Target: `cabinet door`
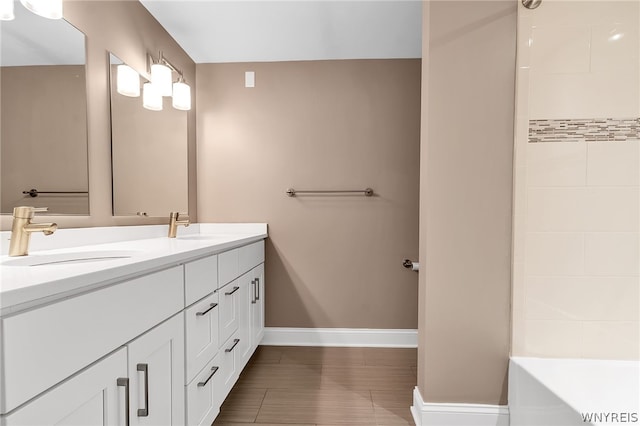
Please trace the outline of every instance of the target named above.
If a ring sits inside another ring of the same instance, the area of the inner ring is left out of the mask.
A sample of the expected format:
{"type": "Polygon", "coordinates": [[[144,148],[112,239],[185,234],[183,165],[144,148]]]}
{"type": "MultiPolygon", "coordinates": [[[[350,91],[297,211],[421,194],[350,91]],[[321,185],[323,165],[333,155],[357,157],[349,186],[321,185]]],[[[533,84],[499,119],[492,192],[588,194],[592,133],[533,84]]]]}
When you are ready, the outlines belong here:
{"type": "Polygon", "coordinates": [[[240,341],[236,347],[238,363],[238,369],[241,371],[247,363],[253,353],[251,329],[251,313],[253,298],[253,287],[255,283],[252,273],[247,273],[239,278],[237,281],[240,288],[238,291],[239,305],[238,337],[240,341]]]}
{"type": "Polygon", "coordinates": [[[73,426],[102,425],[124,425],[126,421],[125,403],[126,389],[118,386],[118,378],[127,379],[127,356],[125,347],[121,349],[90,367],[58,386],[46,392],[18,410],[0,419],[0,423],[4,426],[33,425],[42,425],[51,424],[73,426]]]}
{"type": "Polygon", "coordinates": [[[128,369],[130,385],[130,425],[176,425],[183,424],[185,420],[184,395],[184,323],[182,314],[178,314],[128,344],[128,369]]]}
{"type": "Polygon", "coordinates": [[[264,335],[264,314],[265,316],[264,291],[265,287],[264,282],[264,264],[261,264],[252,270],[252,274],[255,281],[254,287],[255,293],[254,297],[255,303],[251,304],[252,307],[251,312],[251,342],[254,350],[260,343],[264,335]]]}
{"type": "Polygon", "coordinates": [[[235,280],[230,283],[219,289],[218,288],[219,298],[219,341],[221,345],[225,343],[228,338],[238,329],[239,315],[239,303],[240,305],[239,292],[240,288],[239,284],[239,280],[235,280]]]}

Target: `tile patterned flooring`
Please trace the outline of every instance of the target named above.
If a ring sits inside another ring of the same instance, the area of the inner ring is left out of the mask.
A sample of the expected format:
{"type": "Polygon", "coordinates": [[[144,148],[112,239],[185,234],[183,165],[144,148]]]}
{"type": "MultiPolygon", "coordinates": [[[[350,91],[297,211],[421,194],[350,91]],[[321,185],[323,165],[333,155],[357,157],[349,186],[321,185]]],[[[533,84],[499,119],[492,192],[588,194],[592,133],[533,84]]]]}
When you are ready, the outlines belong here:
{"type": "Polygon", "coordinates": [[[212,426],[273,426],[277,425],[300,426],[359,425],[377,426],[414,425],[409,408],[412,403],[412,393],[416,383],[417,349],[305,347],[259,346],[255,353],[221,408],[220,414],[212,426]]]}

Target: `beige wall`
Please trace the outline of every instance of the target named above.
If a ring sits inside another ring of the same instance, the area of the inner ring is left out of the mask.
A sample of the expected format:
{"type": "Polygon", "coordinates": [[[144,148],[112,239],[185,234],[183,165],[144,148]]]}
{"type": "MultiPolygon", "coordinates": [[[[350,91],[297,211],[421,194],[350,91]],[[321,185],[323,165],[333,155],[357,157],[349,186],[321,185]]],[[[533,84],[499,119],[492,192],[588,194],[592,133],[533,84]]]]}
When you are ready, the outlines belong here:
{"type": "Polygon", "coordinates": [[[35,198],[21,193],[34,188],[40,191],[75,191],[86,192],[88,188],[87,161],[86,83],[84,66],[74,65],[55,65],[51,66],[25,66],[3,67],[0,73],[2,110],[1,125],[1,189],[1,212],[11,214],[14,207],[27,204],[37,207],[48,207],[51,212],[71,214],[87,214],[89,210],[89,199],[87,194],[43,194],[35,198]]]}
{"type": "Polygon", "coordinates": [[[423,399],[428,402],[506,404],[507,369],[510,343],[510,304],[512,165],[516,23],[516,3],[501,1],[435,1],[423,3],[423,102],[421,156],[420,248],[418,384],[423,399]]]}
{"type": "Polygon", "coordinates": [[[267,295],[266,320],[268,326],[295,327],[417,328],[417,274],[401,267],[402,258],[417,258],[420,85],[420,60],[346,60],[326,61],[198,65],[198,215],[201,221],[268,222],[270,237],[267,244],[267,295]],[[365,188],[371,186],[377,196],[286,197],[285,189],[338,189],[365,188]],[[256,72],[256,88],[244,88],[244,71],[256,72]]]}
{"type": "MultiPolygon", "coordinates": [[[[86,35],[88,127],[88,151],[90,206],[90,216],[81,217],[67,216],[55,216],[51,217],[62,227],[76,227],[168,223],[168,218],[113,217],[111,195],[111,163],[108,61],[108,52],[112,52],[122,60],[142,73],[146,68],[146,54],[162,50],[167,58],[183,71],[186,79],[193,89],[195,85],[195,64],[144,7],[138,1],[82,1],[66,0],[64,4],[64,17],[86,35]]],[[[189,191],[189,214],[196,220],[195,114],[193,110],[188,113],[189,191]]],[[[3,215],[1,219],[2,229],[10,229],[11,216],[3,215]]]]}
{"type": "Polygon", "coordinates": [[[640,113],[639,37],[640,25],[640,2],[547,2],[535,11],[519,8],[518,93],[515,186],[513,307],[513,354],[521,356],[618,359],[636,359],[640,358],[640,155],[640,141],[637,135],[622,141],[561,141],[528,143],[529,119],[571,118],[578,119],[592,118],[637,119],[640,113]],[[558,87],[559,80],[564,81],[565,88],[558,87]],[[622,32],[622,38],[611,38],[622,32]],[[549,39],[554,39],[552,50],[549,39]],[[579,89],[580,94],[569,93],[579,89]]]}

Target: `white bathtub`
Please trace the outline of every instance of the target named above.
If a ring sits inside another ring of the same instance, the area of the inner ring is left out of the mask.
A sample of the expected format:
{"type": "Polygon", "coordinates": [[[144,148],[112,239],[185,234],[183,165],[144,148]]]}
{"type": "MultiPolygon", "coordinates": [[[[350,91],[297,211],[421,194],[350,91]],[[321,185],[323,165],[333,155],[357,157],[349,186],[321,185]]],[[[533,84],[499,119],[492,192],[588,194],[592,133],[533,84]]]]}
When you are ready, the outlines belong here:
{"type": "Polygon", "coordinates": [[[640,424],[640,361],[620,361],[577,359],[552,359],[511,357],[509,369],[509,396],[510,425],[514,426],[533,425],[537,426],[610,425],[640,424]]]}

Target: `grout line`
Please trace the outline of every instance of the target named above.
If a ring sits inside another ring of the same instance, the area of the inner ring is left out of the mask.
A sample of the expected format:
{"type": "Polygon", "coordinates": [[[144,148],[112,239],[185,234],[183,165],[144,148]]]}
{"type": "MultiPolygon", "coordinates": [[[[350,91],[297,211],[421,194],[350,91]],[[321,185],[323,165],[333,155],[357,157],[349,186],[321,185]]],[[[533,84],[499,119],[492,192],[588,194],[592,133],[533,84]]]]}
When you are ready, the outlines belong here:
{"type": "Polygon", "coordinates": [[[265,391],[256,414],[254,421],[254,423],[256,423],[263,405],[264,401],[266,398],[267,393],[269,392],[269,388],[268,387],[265,391]]]}
{"type": "Polygon", "coordinates": [[[372,409],[373,418],[376,424],[376,426],[380,425],[379,424],[376,412],[375,405],[373,402],[373,397],[372,392],[373,391],[369,390],[369,394],[371,399],[372,409]]]}

